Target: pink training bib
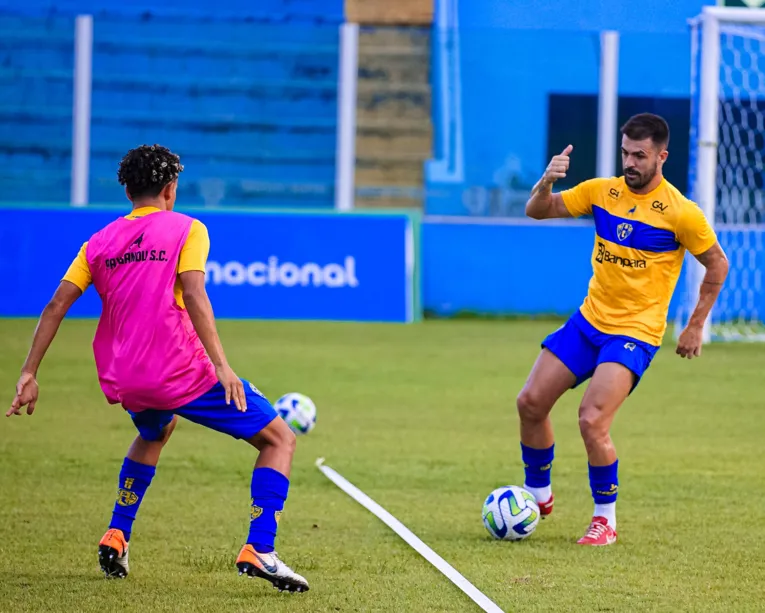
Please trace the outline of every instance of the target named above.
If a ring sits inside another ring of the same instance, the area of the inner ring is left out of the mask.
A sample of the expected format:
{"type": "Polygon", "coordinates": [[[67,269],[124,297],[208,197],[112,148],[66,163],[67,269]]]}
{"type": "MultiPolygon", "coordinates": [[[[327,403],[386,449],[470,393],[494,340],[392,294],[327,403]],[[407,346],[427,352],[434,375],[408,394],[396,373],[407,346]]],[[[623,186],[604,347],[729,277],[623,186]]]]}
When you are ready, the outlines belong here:
{"type": "Polygon", "coordinates": [[[194,329],[187,312],[176,304],[174,291],[180,254],[194,219],[175,212],[159,211],[134,220],[122,218],[116,220],[94,235],[88,243],[86,254],[94,285],[102,300],[102,312],[93,343],[94,354],[100,384],[108,401],[133,411],[148,409],[177,409],[205,393],[217,382],[214,369],[194,329]]]}

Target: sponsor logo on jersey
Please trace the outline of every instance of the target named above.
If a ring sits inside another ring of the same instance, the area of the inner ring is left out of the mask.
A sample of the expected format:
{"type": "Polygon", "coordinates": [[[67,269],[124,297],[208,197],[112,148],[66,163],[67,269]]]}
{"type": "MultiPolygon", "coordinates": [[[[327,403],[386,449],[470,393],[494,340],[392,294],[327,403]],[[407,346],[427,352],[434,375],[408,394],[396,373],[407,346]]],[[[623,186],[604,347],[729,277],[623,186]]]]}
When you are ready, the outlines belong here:
{"type": "Polygon", "coordinates": [[[598,242],[597,245],[598,250],[595,259],[597,263],[603,264],[607,263],[617,265],[623,268],[634,268],[643,269],[647,268],[647,261],[644,259],[631,259],[611,253],[602,242],[598,242]]]}

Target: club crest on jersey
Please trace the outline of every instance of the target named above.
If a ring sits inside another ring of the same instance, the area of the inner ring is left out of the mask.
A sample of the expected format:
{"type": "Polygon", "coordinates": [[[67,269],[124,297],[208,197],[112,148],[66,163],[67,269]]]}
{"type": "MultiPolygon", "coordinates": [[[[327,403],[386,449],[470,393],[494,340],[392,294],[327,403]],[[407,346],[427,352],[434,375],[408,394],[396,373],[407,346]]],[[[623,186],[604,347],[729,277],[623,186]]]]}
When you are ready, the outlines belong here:
{"type": "Polygon", "coordinates": [[[620,223],[617,227],[617,236],[620,241],[624,241],[633,231],[633,226],[628,223],[620,223]]]}

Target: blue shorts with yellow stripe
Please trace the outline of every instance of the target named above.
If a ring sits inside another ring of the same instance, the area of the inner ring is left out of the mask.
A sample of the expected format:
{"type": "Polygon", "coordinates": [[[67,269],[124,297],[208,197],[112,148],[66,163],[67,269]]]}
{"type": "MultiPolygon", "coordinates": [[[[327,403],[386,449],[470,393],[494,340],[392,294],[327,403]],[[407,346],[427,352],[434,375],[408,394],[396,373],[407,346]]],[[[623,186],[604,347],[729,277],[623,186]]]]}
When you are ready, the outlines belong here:
{"type": "Polygon", "coordinates": [[[635,375],[633,390],[649,366],[659,347],[627,336],[605,334],[599,331],[586,320],[579,310],[563,326],[544,339],[541,345],[555,355],[577,378],[574,388],[593,376],[596,367],[602,363],[613,362],[622,364],[635,375]]]}
{"type": "Polygon", "coordinates": [[[207,392],[198,398],[178,409],[172,410],[161,410],[149,409],[138,412],[128,411],[141,437],[149,442],[161,439],[163,429],[172,421],[175,414],[203,426],[231,436],[238,439],[248,440],[266,427],[278,415],[271,404],[256,387],[246,380],[242,379],[247,403],[247,410],[243,412],[239,411],[233,401],[227,405],[225,399],[225,390],[219,382],[207,392]]]}

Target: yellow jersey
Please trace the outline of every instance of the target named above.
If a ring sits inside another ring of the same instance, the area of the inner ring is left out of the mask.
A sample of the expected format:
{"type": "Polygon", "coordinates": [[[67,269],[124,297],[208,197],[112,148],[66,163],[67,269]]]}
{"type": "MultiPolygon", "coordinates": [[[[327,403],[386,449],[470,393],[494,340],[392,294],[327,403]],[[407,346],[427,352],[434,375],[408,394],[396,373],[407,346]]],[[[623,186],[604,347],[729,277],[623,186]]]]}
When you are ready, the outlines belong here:
{"type": "Polygon", "coordinates": [[[696,256],[712,247],[717,241],[714,231],[699,207],[685,197],[665,179],[650,193],[641,195],[630,192],[623,177],[591,179],[561,193],[565,206],[573,217],[591,214],[594,218],[596,235],[592,258],[593,275],[581,311],[586,320],[603,333],[628,336],[656,346],[660,345],[666,329],[669,304],[680,274],[686,249],[696,256]]]}
{"type": "MultiPolygon", "coordinates": [[[[195,219],[192,223],[190,230],[180,254],[177,270],[178,274],[193,270],[205,272],[207,258],[209,254],[210,242],[207,228],[199,221],[195,219]]],[[[76,257],[62,279],[72,283],[84,292],[93,281],[86,257],[87,242],[85,242],[80,249],[76,257]]],[[[125,219],[137,219],[161,210],[154,207],[143,207],[132,211],[125,219]]],[[[179,279],[175,279],[174,294],[176,302],[181,308],[185,308],[182,296],[182,286],[179,279]]]]}

